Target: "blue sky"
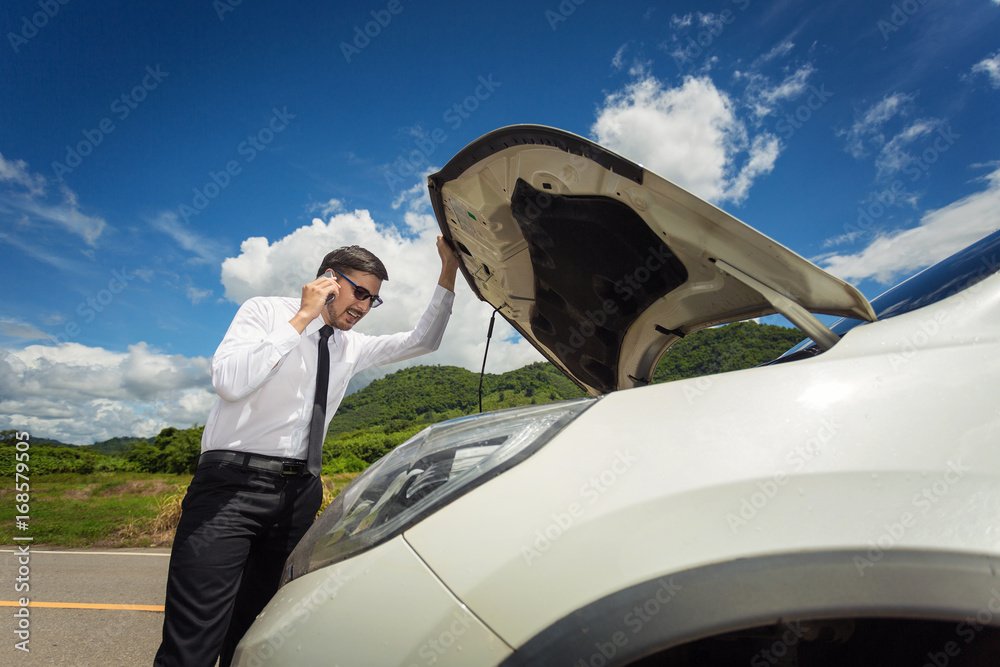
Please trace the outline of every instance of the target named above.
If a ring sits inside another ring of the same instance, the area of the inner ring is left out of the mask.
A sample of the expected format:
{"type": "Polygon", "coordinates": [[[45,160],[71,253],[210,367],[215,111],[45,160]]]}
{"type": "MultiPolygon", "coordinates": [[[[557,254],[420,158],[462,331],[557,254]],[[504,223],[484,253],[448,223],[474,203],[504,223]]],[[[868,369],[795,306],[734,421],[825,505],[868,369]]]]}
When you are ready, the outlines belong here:
{"type": "MultiPolygon", "coordinates": [[[[346,4],[179,0],[169,3],[85,3],[79,0],[9,0],[0,10],[0,256],[5,276],[0,312],[0,425],[83,445],[117,435],[151,436],[164,427],[202,423],[214,398],[208,376],[208,362],[240,302],[255,294],[297,295],[327,250],[353,242],[368,246],[385,260],[391,277],[381,291],[387,303],[358,327],[373,334],[410,327],[426,304],[438,270],[424,177],[478,136],[508,124],[551,125],[596,140],[716,204],[874,297],[888,286],[1000,226],[1000,2],[993,0],[850,2],[719,0],[713,3],[586,2],[424,3],[394,0],[346,4]]],[[[490,310],[463,283],[442,349],[414,362],[479,368],[490,310]]],[[[541,358],[504,325],[491,343],[489,371],[502,372],[541,358]]]]}

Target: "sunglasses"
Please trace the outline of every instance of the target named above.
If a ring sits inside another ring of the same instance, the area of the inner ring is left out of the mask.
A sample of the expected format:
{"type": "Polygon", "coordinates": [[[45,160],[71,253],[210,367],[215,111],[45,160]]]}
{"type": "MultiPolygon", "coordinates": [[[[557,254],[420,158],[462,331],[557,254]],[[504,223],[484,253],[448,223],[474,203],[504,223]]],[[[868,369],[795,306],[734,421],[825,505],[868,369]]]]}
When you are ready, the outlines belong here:
{"type": "Polygon", "coordinates": [[[382,304],[383,300],[377,295],[372,294],[366,289],[357,285],[341,272],[334,269],[332,270],[345,279],[354,289],[354,297],[359,301],[370,300],[371,308],[376,308],[382,304]]]}

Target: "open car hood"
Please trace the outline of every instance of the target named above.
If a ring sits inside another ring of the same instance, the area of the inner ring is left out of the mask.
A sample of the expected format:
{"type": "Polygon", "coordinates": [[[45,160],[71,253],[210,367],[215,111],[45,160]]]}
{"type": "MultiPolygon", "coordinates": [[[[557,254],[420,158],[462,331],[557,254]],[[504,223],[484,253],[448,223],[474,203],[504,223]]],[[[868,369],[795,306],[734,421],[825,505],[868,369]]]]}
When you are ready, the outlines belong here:
{"type": "Polygon", "coordinates": [[[680,338],[702,328],[781,312],[824,348],[838,339],[812,312],[874,321],[874,312],[859,291],[719,209],[666,180],[582,137],[543,126],[520,125],[495,130],[467,146],[429,179],[430,198],[443,234],[460,253],[462,273],[477,296],[494,306],[511,325],[579,385],[593,395],[649,383],[660,357],[680,338]]]}

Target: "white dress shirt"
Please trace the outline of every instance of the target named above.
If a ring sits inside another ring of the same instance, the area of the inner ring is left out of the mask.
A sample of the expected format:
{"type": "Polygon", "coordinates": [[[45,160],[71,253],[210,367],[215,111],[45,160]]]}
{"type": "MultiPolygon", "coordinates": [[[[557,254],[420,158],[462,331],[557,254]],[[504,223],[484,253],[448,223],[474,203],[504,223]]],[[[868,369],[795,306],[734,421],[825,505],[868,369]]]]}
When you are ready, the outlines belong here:
{"type": "MultiPolygon", "coordinates": [[[[325,321],[317,316],[301,334],[288,322],[300,307],[300,299],[282,297],[256,297],[241,306],[212,360],[212,383],[219,397],[208,416],[200,451],[230,450],[305,460],[315,391],[319,332],[325,321]]],[[[328,342],[330,349],[330,373],[324,434],[344,395],[349,381],[354,374],[370,367],[404,360],[437,350],[450,317],[455,293],[437,285],[431,302],[413,331],[376,336],[336,329],[328,342]]]]}

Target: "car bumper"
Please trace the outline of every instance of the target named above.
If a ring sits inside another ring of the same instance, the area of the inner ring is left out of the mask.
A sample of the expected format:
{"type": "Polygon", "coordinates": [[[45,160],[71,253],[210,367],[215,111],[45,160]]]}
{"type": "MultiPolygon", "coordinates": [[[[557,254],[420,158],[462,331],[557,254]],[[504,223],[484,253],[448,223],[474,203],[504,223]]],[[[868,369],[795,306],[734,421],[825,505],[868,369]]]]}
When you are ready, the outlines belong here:
{"type": "Polygon", "coordinates": [[[350,559],[303,576],[282,587],[239,644],[233,664],[242,667],[297,664],[410,666],[495,665],[511,654],[511,649],[454,596],[400,536],[376,548],[350,559]]]}

